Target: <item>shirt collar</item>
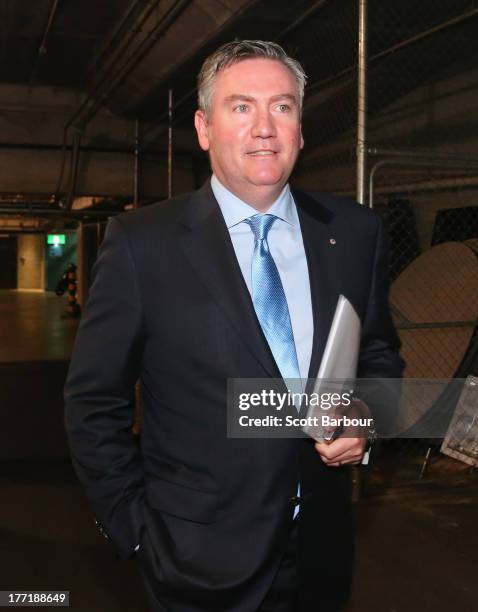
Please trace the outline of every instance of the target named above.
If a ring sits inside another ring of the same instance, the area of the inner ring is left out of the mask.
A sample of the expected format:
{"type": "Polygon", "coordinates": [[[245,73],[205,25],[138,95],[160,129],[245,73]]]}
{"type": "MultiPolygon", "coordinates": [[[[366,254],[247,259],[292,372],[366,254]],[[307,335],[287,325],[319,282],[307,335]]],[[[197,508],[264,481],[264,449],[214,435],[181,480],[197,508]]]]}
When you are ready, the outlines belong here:
{"type": "MultiPolygon", "coordinates": [[[[242,222],[246,219],[258,213],[256,209],[239,198],[225,187],[213,173],[211,180],[211,188],[218,203],[228,228],[230,228],[242,222]]],[[[267,214],[273,214],[290,225],[298,227],[299,223],[296,207],[288,184],[286,184],[279,196],[267,211],[267,214]]]]}

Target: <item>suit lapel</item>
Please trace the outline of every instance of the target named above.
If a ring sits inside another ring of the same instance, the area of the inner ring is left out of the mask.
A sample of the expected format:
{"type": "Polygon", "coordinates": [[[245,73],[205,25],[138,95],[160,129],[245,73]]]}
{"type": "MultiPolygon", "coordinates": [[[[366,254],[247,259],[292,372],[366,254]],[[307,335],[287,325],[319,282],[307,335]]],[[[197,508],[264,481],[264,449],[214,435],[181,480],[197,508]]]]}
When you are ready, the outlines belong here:
{"type": "Polygon", "coordinates": [[[181,242],[182,247],[191,264],[210,292],[215,301],[225,314],[250,351],[265,370],[266,375],[277,378],[281,376],[256,316],[252,301],[235,254],[229,233],[208,181],[201,189],[192,195],[188,206],[180,220],[185,229],[181,242]]]}
{"type": "MultiPolygon", "coordinates": [[[[180,243],[191,264],[248,348],[269,376],[277,378],[281,376],[257,318],[250,295],[241,272],[227,228],[208,181],[202,188],[193,194],[180,222],[186,228],[180,243]]],[[[304,192],[294,189],[292,193],[297,206],[306,256],[308,265],[314,329],[312,350],[308,378],[316,378],[340,291],[340,280],[336,263],[336,248],[331,242],[332,220],[334,216],[330,210],[304,192]]]]}
{"type": "Polygon", "coordinates": [[[329,241],[334,238],[331,232],[333,213],[319,202],[300,190],[294,189],[292,193],[297,206],[308,267],[312,306],[314,332],[313,337],[313,343],[308,377],[311,379],[316,378],[337,302],[339,293],[339,280],[335,257],[335,245],[329,241]]]}

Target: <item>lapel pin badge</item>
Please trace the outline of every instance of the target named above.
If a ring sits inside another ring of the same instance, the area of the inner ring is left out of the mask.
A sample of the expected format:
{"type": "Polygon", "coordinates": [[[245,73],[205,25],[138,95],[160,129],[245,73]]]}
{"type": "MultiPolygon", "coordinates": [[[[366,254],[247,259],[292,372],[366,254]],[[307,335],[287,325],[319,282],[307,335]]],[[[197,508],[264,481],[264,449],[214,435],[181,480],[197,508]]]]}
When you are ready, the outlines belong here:
{"type": "Polygon", "coordinates": [[[336,242],[335,238],[330,238],[329,242],[330,242],[331,245],[335,245],[336,243],[336,242]]]}

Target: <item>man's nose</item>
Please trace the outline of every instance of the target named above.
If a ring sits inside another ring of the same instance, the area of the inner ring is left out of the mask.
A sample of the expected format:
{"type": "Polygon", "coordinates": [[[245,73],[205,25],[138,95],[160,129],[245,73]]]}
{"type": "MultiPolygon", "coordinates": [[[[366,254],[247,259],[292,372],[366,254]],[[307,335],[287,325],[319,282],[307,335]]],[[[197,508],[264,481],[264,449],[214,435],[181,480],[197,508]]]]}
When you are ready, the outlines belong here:
{"type": "Polygon", "coordinates": [[[270,138],[276,136],[276,129],[274,120],[272,114],[267,110],[262,110],[257,113],[252,128],[252,136],[262,138],[270,138]]]}

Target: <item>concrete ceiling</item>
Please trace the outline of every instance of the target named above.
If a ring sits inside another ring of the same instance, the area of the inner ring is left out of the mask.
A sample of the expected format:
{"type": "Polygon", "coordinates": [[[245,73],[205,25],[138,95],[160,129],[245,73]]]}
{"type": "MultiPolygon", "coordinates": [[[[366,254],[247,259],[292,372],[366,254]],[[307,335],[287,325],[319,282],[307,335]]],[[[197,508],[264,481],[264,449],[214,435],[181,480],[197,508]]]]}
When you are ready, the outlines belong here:
{"type": "MultiPolygon", "coordinates": [[[[1,0],[0,5],[0,84],[18,84],[32,87],[65,87],[79,94],[76,108],[69,120],[69,125],[85,127],[100,109],[106,108],[118,117],[150,122],[144,141],[153,147],[164,134],[169,87],[174,91],[174,128],[181,133],[181,145],[186,152],[198,149],[194,139],[188,137],[196,104],[196,76],[203,59],[221,43],[236,38],[258,38],[276,40],[303,63],[309,78],[304,115],[307,151],[300,164],[316,163],[316,152],[352,130],[356,121],[357,43],[358,0],[96,0],[89,2],[74,0],[1,0]]],[[[371,117],[421,84],[432,84],[439,79],[475,65],[478,58],[478,1],[471,0],[369,0],[369,107],[371,117]]],[[[328,163],[327,156],[321,155],[320,163],[328,163]]]]}
{"type": "Polygon", "coordinates": [[[85,10],[86,3],[69,0],[35,0],[29,3],[22,0],[1,0],[0,9],[0,82],[28,84],[32,86],[42,84],[66,87],[83,90],[88,82],[90,67],[102,49],[105,39],[110,36],[116,24],[129,6],[131,0],[97,0],[90,4],[94,11],[85,10]],[[54,12],[45,42],[43,40],[53,6],[54,12]],[[43,41],[45,47],[40,50],[43,41]]]}

